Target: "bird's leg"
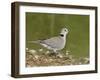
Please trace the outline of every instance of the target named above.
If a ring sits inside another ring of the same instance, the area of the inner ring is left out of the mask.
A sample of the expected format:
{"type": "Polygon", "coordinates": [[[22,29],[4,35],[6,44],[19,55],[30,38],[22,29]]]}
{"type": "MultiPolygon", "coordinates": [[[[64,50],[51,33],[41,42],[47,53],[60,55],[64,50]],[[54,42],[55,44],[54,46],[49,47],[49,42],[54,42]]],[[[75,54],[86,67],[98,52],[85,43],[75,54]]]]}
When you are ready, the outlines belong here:
{"type": "Polygon", "coordinates": [[[51,52],[50,56],[55,56],[56,57],[58,53],[56,49],[52,49],[52,54],[51,52]]]}
{"type": "Polygon", "coordinates": [[[53,49],[52,48],[50,56],[51,55],[56,55],[57,53],[57,51],[53,49]]]}
{"type": "Polygon", "coordinates": [[[56,54],[57,54],[57,52],[54,48],[53,52],[56,54]]]}

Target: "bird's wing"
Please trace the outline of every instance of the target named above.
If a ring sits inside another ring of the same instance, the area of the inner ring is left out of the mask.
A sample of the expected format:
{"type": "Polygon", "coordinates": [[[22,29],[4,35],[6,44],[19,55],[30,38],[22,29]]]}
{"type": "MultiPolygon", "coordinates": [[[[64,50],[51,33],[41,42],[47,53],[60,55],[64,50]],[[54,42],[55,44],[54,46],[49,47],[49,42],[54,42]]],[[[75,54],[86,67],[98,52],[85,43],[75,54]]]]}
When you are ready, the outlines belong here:
{"type": "Polygon", "coordinates": [[[58,36],[59,37],[55,37],[45,40],[41,41],[41,43],[45,44],[53,48],[57,48],[61,47],[62,43],[63,43],[63,39],[62,39],[58,36]]]}

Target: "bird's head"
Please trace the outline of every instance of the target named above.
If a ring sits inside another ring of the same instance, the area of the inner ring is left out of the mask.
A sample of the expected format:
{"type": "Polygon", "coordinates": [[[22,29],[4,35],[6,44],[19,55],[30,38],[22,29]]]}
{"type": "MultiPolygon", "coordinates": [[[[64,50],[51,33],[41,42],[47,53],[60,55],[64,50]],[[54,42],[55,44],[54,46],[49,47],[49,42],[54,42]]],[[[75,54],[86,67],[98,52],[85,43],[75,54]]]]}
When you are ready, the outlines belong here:
{"type": "Polygon", "coordinates": [[[66,36],[68,33],[69,32],[67,28],[62,28],[60,34],[62,36],[66,36]]]}

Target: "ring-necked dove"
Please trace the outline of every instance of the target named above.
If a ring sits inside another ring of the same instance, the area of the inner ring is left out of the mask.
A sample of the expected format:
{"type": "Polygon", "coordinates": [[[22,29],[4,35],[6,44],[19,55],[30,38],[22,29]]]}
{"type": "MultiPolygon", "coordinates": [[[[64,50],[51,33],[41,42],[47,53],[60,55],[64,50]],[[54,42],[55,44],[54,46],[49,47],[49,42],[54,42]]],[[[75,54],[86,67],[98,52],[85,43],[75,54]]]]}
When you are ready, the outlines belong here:
{"type": "Polygon", "coordinates": [[[50,50],[53,50],[54,53],[57,53],[57,50],[61,50],[65,47],[66,41],[66,36],[68,33],[69,32],[67,28],[62,28],[60,34],[59,36],[58,34],[58,36],[47,39],[43,40],[31,41],[28,42],[33,43],[38,43],[43,46],[50,50]]]}

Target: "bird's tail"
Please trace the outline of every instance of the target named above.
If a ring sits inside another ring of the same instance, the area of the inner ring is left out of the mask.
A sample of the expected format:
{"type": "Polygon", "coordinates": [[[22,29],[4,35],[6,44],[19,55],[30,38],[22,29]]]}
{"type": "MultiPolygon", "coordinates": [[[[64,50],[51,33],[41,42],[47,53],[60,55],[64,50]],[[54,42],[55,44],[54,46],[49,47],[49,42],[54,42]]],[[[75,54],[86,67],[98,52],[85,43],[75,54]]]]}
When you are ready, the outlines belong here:
{"type": "Polygon", "coordinates": [[[38,41],[28,41],[28,43],[40,43],[41,40],[36,40],[38,41]]]}

